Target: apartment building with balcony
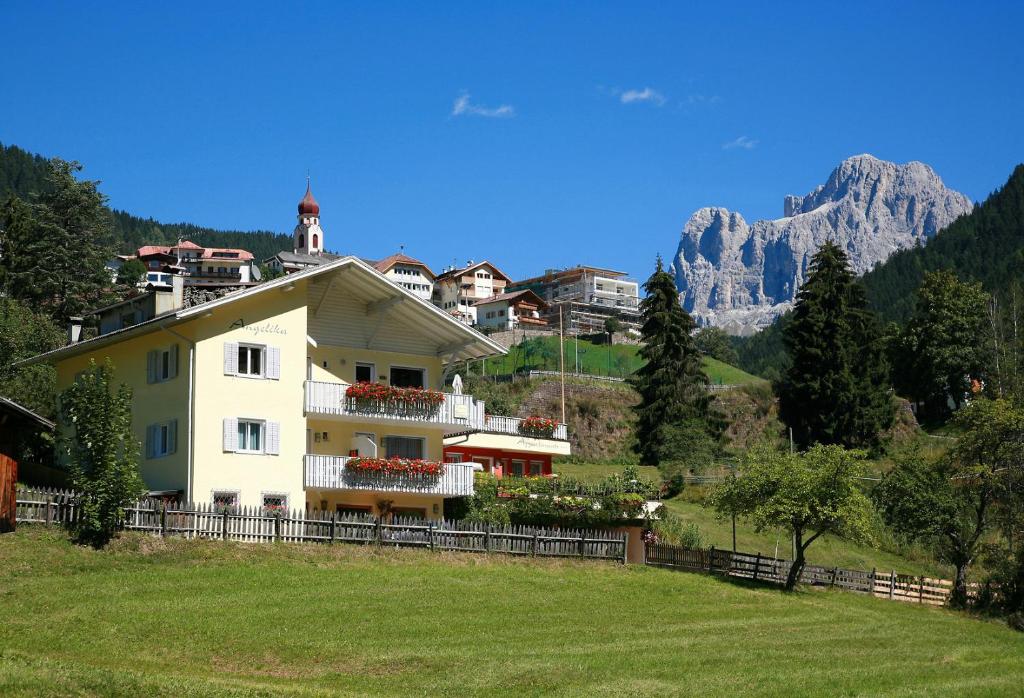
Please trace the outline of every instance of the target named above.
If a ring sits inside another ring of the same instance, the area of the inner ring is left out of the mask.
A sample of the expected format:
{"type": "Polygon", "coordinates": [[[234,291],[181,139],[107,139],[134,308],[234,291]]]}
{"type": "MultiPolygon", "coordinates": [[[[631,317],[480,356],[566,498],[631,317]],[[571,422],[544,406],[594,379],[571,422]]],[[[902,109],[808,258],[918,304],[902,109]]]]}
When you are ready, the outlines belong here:
{"type": "Polygon", "coordinates": [[[639,284],[624,272],[589,266],[580,265],[566,269],[549,269],[542,275],[510,283],[506,289],[507,293],[530,289],[546,302],[547,306],[541,316],[554,326],[558,325],[560,314],[566,332],[589,334],[604,332],[604,322],[609,317],[615,316],[626,331],[638,331],[641,324],[639,309],[639,284]]]}
{"type": "Polygon", "coordinates": [[[442,516],[444,498],[472,495],[473,465],[443,462],[444,436],[484,428],[486,406],[469,395],[443,394],[447,370],[456,363],[505,353],[503,348],[353,256],[343,258],[191,306],[181,306],[29,360],[54,364],[59,391],[67,388],[91,362],[113,361],[116,381],[133,388],[133,428],[142,447],[141,471],[148,489],[176,493],[185,500],[230,505],[301,508],[332,511],[442,516]],[[402,459],[397,468],[386,459],[402,459]]]}
{"type": "Polygon", "coordinates": [[[474,325],[478,322],[476,303],[481,300],[488,299],[495,295],[503,293],[510,279],[495,266],[487,261],[476,263],[469,259],[465,267],[446,269],[434,279],[433,303],[465,324],[474,325]]]}
{"type": "Polygon", "coordinates": [[[143,284],[154,287],[170,286],[172,276],[179,275],[185,277],[186,285],[216,287],[249,285],[257,282],[252,271],[254,259],[252,253],[243,249],[229,248],[203,247],[184,239],[175,245],[148,245],[138,248],[136,258],[144,264],[147,274],[143,284]]]}

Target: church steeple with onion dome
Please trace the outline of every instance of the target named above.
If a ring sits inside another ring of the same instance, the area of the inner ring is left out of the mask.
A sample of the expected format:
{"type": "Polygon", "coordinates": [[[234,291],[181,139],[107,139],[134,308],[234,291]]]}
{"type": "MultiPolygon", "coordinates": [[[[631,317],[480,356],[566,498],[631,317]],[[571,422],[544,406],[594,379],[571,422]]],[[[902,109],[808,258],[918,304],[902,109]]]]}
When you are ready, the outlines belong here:
{"type": "Polygon", "coordinates": [[[320,208],[311,192],[309,177],[307,175],[307,191],[298,205],[298,223],[293,231],[294,252],[318,256],[322,254],[324,245],[323,234],[319,221],[320,208]]]}

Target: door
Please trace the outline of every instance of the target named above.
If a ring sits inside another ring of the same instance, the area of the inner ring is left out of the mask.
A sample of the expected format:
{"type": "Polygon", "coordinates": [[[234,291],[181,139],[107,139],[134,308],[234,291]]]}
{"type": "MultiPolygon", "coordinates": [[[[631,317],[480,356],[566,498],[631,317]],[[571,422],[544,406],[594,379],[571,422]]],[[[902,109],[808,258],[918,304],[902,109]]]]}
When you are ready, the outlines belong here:
{"type": "Polygon", "coordinates": [[[477,463],[483,466],[483,471],[489,473],[492,471],[493,463],[493,457],[483,456],[473,456],[471,459],[472,462],[477,463]]]}

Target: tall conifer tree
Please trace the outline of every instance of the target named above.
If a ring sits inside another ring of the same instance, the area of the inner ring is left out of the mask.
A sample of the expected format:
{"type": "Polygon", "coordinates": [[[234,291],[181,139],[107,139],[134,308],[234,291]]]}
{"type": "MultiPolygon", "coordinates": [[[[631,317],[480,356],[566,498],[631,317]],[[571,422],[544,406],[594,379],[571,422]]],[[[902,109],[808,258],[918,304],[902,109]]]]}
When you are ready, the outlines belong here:
{"type": "Polygon", "coordinates": [[[845,253],[830,240],[822,246],[812,259],[807,278],[799,292],[791,321],[783,336],[792,363],[779,386],[780,410],[783,421],[792,428],[795,441],[802,448],[818,443],[857,447],[877,447],[880,433],[891,426],[894,414],[892,401],[888,391],[888,372],[881,327],[873,314],[867,311],[863,289],[856,283],[845,253]]]}
{"type": "Polygon", "coordinates": [[[632,375],[631,382],[640,395],[641,401],[635,408],[637,416],[637,451],[643,464],[658,465],[671,459],[672,454],[666,453],[666,447],[679,440],[673,432],[682,428],[697,429],[709,436],[714,433],[714,426],[709,418],[710,397],[707,388],[708,380],[702,369],[701,356],[691,335],[695,325],[693,318],[681,307],[673,278],[664,269],[659,255],[655,271],[644,285],[646,296],[640,305],[643,322],[641,330],[643,342],[639,353],[646,363],[632,375]]]}

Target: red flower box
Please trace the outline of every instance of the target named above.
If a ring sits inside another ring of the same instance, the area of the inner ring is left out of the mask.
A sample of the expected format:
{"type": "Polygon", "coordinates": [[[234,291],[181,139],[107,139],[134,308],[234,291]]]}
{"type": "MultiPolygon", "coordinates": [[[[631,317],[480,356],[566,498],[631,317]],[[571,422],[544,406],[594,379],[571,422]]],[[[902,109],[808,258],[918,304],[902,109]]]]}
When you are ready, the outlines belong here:
{"type": "Polygon", "coordinates": [[[399,474],[415,476],[438,477],[444,474],[444,464],[437,462],[419,459],[358,457],[349,459],[345,464],[346,471],[362,474],[376,474],[395,475],[399,474]]]}
{"type": "Polygon", "coordinates": [[[521,421],[518,428],[520,434],[537,437],[548,438],[552,437],[558,425],[557,420],[545,418],[537,416],[530,416],[521,421]]]}
{"type": "Polygon", "coordinates": [[[406,388],[389,386],[377,383],[362,382],[348,386],[345,393],[346,398],[353,409],[360,411],[369,411],[391,413],[415,413],[433,415],[445,401],[444,393],[430,389],[412,387],[406,388]]]}

